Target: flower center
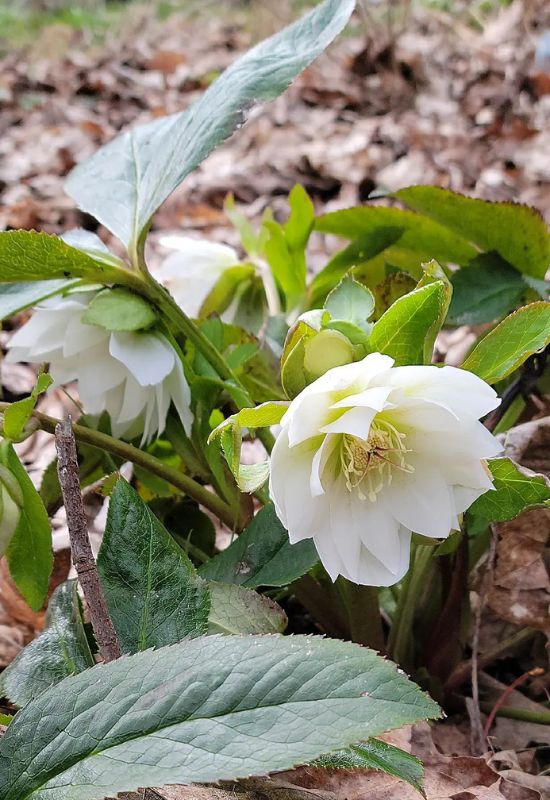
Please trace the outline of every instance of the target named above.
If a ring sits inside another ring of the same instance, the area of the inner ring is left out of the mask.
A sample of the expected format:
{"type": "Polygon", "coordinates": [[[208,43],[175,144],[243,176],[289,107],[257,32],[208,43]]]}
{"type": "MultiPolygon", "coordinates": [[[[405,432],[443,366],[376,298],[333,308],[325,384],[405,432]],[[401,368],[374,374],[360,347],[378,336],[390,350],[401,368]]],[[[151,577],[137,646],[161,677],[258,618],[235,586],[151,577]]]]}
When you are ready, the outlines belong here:
{"type": "Polygon", "coordinates": [[[377,500],[377,495],[385,485],[391,484],[394,469],[412,474],[414,468],[407,463],[405,455],[409,452],[404,443],[406,436],[384,419],[372,423],[367,441],[349,434],[343,434],[341,446],[340,457],[348,491],[357,490],[359,498],[363,500],[368,499],[373,502],[377,500]]]}

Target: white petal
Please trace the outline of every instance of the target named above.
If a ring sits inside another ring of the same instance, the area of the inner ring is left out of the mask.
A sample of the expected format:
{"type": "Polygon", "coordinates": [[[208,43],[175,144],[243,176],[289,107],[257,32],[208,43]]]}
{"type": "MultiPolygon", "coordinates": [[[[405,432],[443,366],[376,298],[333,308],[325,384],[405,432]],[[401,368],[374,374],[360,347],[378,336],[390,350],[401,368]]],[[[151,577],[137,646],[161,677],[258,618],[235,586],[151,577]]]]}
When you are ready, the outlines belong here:
{"type": "Polygon", "coordinates": [[[128,373],[119,362],[111,357],[108,350],[108,339],[95,347],[88,350],[83,358],[73,358],[78,364],[79,393],[85,407],[89,398],[93,398],[105,393],[123,383],[128,373]]]}
{"type": "Polygon", "coordinates": [[[392,387],[375,387],[369,388],[357,394],[352,394],[333,404],[330,408],[337,409],[342,408],[367,407],[381,412],[387,405],[386,401],[392,391],[392,387]]]}
{"type": "Polygon", "coordinates": [[[363,547],[361,551],[357,582],[363,585],[378,586],[390,586],[401,580],[409,569],[411,532],[405,528],[401,527],[399,532],[400,554],[398,569],[394,572],[386,568],[367,548],[363,547]]]}
{"type": "Polygon", "coordinates": [[[321,526],[318,532],[314,537],[314,543],[322,563],[325,569],[334,582],[340,574],[350,580],[350,577],[336,547],[329,520],[326,520],[325,524],[321,526]]]}
{"type": "Polygon", "coordinates": [[[112,356],[124,364],[141,386],[150,386],[158,384],[169,375],[174,366],[176,356],[172,347],[164,338],[159,335],[144,333],[117,332],[111,334],[109,349],[112,356]]]}
{"type": "Polygon", "coordinates": [[[401,543],[399,535],[400,526],[388,508],[384,504],[383,497],[378,497],[374,503],[368,499],[361,501],[355,493],[352,505],[352,523],[355,531],[366,549],[393,574],[398,574],[401,563],[401,543]]]}
{"type": "Polygon", "coordinates": [[[433,469],[430,463],[420,458],[408,459],[416,469],[412,474],[407,474],[394,469],[392,483],[383,489],[384,499],[394,516],[403,526],[412,531],[433,538],[443,538],[447,537],[453,525],[454,517],[454,506],[451,502],[450,489],[441,475],[433,469]]]}
{"type": "Polygon", "coordinates": [[[140,386],[135,379],[131,375],[127,375],[123,388],[123,401],[116,419],[117,425],[129,427],[128,424],[140,417],[144,412],[151,392],[150,388],[140,386]]]}
{"type": "MultiPolygon", "coordinates": [[[[328,461],[333,454],[335,449],[339,443],[339,437],[329,435],[324,438],[323,442],[316,452],[313,459],[310,480],[310,492],[313,497],[325,494],[325,489],[322,482],[322,478],[328,461]]],[[[328,488],[330,491],[330,484],[328,488]]]]}
{"type": "Polygon", "coordinates": [[[338,485],[332,487],[330,498],[330,525],[332,537],[338,553],[350,580],[357,582],[359,567],[359,558],[362,545],[358,532],[354,527],[352,507],[354,498],[346,488],[344,483],[341,479],[338,485]]]}
{"type": "Polygon", "coordinates": [[[176,362],[174,368],[165,381],[165,386],[178,413],[185,431],[190,436],[194,417],[191,408],[191,394],[189,386],[185,378],[182,365],[180,359],[176,357],[176,362]]]}
{"type": "MultiPolygon", "coordinates": [[[[474,488],[457,485],[453,487],[453,493],[456,512],[458,514],[465,512],[477,499],[489,490],[486,488],[474,488]]],[[[493,489],[492,486],[489,491],[493,489]]]]}
{"type": "Polygon", "coordinates": [[[66,326],[63,353],[65,357],[69,357],[84,351],[97,344],[104,342],[106,352],[110,333],[103,328],[98,326],[83,324],[80,320],[80,316],[74,316],[66,326]]]}
{"type": "Polygon", "coordinates": [[[377,413],[374,409],[365,407],[358,407],[350,409],[343,414],[335,421],[322,427],[321,430],[324,433],[330,433],[334,434],[339,433],[352,435],[362,439],[368,439],[370,427],[373,420],[377,413]]]}

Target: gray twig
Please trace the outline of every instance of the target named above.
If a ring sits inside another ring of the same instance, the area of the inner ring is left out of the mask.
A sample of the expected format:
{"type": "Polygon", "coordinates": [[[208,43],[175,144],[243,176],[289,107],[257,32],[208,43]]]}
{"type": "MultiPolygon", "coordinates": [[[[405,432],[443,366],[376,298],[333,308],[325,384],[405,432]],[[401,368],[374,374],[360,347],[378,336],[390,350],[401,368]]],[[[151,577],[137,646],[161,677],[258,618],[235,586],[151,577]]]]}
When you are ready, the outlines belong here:
{"type": "Polygon", "coordinates": [[[72,558],[88,608],[93,629],[101,654],[106,662],[111,661],[121,656],[120,645],[109,612],[98,574],[89,539],[87,524],[80,485],[76,443],[70,417],[57,425],[55,431],[55,440],[58,457],[58,475],[66,511],[72,558]]]}

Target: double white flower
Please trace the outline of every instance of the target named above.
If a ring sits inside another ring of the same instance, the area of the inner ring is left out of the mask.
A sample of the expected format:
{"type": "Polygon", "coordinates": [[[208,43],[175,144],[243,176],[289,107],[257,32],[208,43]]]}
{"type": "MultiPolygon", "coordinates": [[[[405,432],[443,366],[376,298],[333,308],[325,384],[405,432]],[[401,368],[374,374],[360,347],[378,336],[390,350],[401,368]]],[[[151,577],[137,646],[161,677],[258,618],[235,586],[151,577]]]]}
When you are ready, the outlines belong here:
{"type": "Polygon", "coordinates": [[[22,361],[38,363],[49,362],[52,376],[57,384],[64,384],[77,380],[80,399],[86,412],[93,415],[107,411],[110,415],[113,435],[117,437],[133,437],[142,433],[142,442],[149,441],[164,430],[170,403],[174,403],[185,428],[189,433],[193,418],[190,408],[190,393],[180,359],[167,339],[159,332],[111,332],[102,327],[83,323],[82,318],[96,292],[79,292],[46,301],[36,308],[32,317],[10,340],[6,360],[11,363],[22,361]]]}
{"type": "Polygon", "coordinates": [[[493,485],[484,460],[502,452],[498,442],[478,420],[501,402],[492,388],[471,373],[451,367],[419,366],[393,367],[393,359],[375,352],[359,362],[331,369],[296,396],[282,420],[282,428],[272,452],[270,491],[278,515],[288,531],[292,543],[312,537],[322,562],[334,581],[339,574],[360,585],[393,585],[408,571],[412,531],[433,538],[444,538],[459,527],[458,516],[493,485]]]}

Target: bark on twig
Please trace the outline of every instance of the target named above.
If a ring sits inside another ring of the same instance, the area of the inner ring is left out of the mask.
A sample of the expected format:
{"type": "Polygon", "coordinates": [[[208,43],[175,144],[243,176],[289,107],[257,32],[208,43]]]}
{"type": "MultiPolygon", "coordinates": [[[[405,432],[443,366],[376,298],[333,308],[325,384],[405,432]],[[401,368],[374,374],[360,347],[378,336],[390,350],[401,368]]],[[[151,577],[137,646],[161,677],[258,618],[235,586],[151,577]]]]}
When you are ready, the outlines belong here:
{"type": "Polygon", "coordinates": [[[121,650],[102,589],[89,539],[86,519],[80,486],[76,444],[70,417],[57,425],[55,431],[55,440],[58,457],[58,475],[66,511],[72,558],[89,611],[91,621],[98,647],[105,661],[111,661],[121,656],[121,650]]]}

